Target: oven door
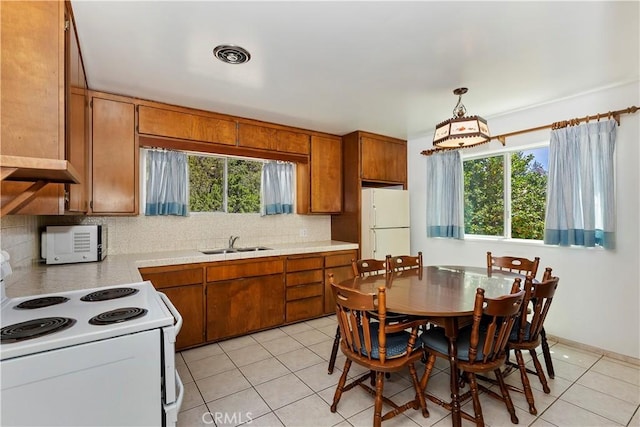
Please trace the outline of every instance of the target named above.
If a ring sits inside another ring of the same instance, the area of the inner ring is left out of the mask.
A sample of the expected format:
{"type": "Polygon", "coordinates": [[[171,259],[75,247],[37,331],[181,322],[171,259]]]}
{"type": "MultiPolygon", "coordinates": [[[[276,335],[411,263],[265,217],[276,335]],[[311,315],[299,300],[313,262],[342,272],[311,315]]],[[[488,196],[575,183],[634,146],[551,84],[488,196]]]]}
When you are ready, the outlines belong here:
{"type": "Polygon", "coordinates": [[[0,361],[1,389],[0,426],[88,426],[92,425],[113,426],[158,426],[162,424],[162,406],[161,381],[157,373],[162,367],[161,355],[158,351],[159,329],[150,330],[5,360],[0,361]]]}

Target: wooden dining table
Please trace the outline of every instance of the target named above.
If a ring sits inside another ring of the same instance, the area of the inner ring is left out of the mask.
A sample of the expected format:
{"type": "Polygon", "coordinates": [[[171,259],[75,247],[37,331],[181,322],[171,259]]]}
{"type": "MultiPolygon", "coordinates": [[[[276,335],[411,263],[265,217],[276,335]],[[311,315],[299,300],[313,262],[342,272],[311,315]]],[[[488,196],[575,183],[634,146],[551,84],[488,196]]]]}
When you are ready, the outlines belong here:
{"type": "Polygon", "coordinates": [[[467,324],[471,324],[477,288],[484,288],[486,297],[491,298],[509,294],[515,278],[525,280],[523,276],[510,272],[494,271],[489,275],[486,267],[454,266],[427,266],[423,268],[365,277],[357,277],[340,282],[337,286],[357,290],[363,293],[377,294],[378,288],[384,286],[386,290],[386,309],[392,312],[423,317],[428,321],[444,328],[449,341],[451,404],[453,426],[457,427],[461,425],[460,407],[459,376],[456,362],[457,358],[457,348],[456,341],[459,329],[467,324]]]}

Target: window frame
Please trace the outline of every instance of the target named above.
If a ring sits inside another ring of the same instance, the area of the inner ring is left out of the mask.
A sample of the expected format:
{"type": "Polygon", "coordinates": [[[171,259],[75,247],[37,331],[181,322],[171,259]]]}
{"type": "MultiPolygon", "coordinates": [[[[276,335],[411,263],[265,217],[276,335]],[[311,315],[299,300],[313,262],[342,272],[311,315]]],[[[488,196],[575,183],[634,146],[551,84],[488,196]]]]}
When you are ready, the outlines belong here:
{"type": "MultiPolygon", "coordinates": [[[[512,222],[511,218],[512,208],[511,204],[512,200],[512,178],[511,180],[512,169],[510,155],[515,152],[532,150],[546,147],[548,150],[550,141],[546,140],[515,147],[504,147],[499,149],[464,155],[466,154],[462,153],[463,170],[464,172],[464,162],[468,160],[474,160],[492,157],[502,156],[503,160],[503,202],[504,206],[503,213],[503,222],[504,234],[500,236],[473,234],[467,233],[465,228],[464,240],[474,241],[507,241],[540,246],[545,244],[542,239],[529,239],[515,238],[511,237],[512,233],[512,222]]],[[[466,190],[464,190],[463,197],[466,195],[466,190]]]]}
{"type": "MultiPolygon", "coordinates": [[[[225,159],[224,163],[223,204],[223,211],[189,211],[189,215],[235,214],[244,214],[251,215],[260,214],[260,211],[256,212],[240,213],[232,213],[228,212],[228,159],[234,159],[264,163],[269,162],[270,160],[261,158],[230,155],[186,150],[179,150],[177,149],[173,151],[179,151],[191,156],[215,157],[225,159]]],[[[139,209],[140,215],[145,215],[146,201],[147,155],[148,150],[154,149],[150,147],[140,147],[139,159],[140,163],[139,186],[139,209]]],[[[187,187],[190,196],[189,181],[187,187]]]]}

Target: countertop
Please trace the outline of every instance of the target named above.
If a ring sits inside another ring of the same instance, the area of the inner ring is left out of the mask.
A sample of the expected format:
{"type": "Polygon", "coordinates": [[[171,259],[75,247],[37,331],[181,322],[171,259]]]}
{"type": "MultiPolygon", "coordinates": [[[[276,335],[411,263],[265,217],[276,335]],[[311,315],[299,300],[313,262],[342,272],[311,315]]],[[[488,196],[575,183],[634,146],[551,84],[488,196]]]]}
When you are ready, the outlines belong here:
{"type": "Polygon", "coordinates": [[[272,250],[244,252],[210,255],[203,254],[198,250],[188,250],[142,253],[122,255],[108,255],[103,261],[85,263],[54,265],[41,264],[25,269],[18,269],[7,279],[6,290],[7,297],[16,297],[126,284],[142,281],[138,268],[147,267],[253,258],[298,254],[359,249],[357,244],[332,240],[312,242],[266,245],[272,250]]]}

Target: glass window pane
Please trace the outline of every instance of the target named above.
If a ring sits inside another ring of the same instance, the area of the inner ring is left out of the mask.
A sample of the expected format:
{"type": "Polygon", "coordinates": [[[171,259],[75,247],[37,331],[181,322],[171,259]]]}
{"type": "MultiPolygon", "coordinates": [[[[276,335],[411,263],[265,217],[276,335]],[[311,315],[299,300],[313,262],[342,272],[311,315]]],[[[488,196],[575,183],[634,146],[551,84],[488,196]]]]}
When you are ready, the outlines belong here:
{"type": "Polygon", "coordinates": [[[258,213],[260,210],[260,188],[262,168],[263,162],[228,158],[228,213],[258,213]]]}
{"type": "Polygon", "coordinates": [[[190,208],[191,212],[223,212],[224,172],[224,158],[209,156],[188,155],[189,167],[190,197],[190,208]]]}
{"type": "Polygon", "coordinates": [[[511,206],[511,238],[543,240],[544,234],[544,223],[548,169],[548,147],[543,147],[538,149],[515,152],[511,154],[511,206]]]}
{"type": "Polygon", "coordinates": [[[465,234],[504,236],[504,176],[503,155],[464,161],[464,198],[465,234]]]}

